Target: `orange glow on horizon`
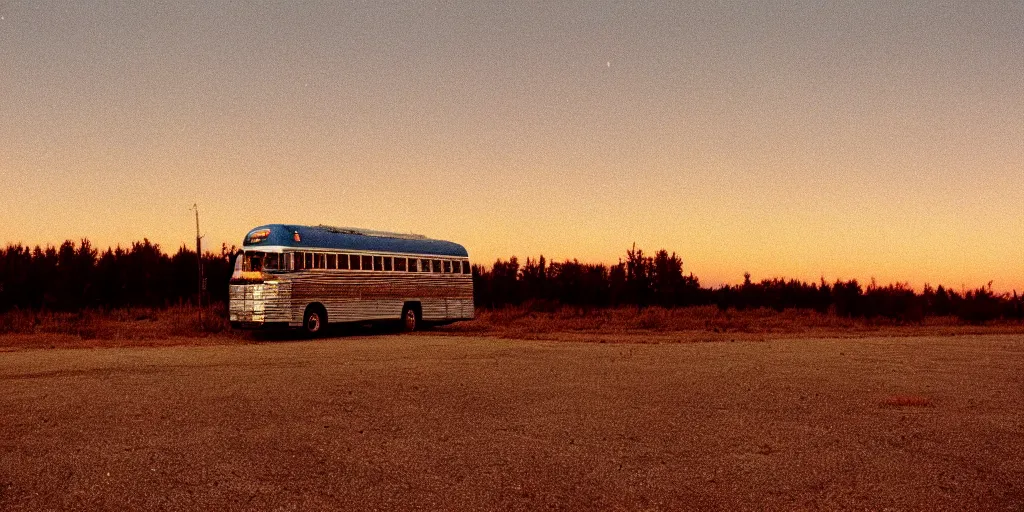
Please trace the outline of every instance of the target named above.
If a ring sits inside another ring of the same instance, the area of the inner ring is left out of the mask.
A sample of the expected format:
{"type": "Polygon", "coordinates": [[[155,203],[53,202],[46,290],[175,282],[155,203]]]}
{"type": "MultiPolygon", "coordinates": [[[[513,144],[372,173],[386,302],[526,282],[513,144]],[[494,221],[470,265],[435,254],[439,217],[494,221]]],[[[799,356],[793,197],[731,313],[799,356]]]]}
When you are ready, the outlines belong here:
{"type": "Polygon", "coordinates": [[[991,4],[968,7],[891,4],[757,7],[741,10],[704,3],[626,4],[475,5],[461,10],[433,4],[368,5],[338,3],[315,5],[204,5],[124,12],[109,5],[71,5],[61,10],[22,4],[0,6],[0,42],[7,64],[0,89],[8,93],[0,136],[0,242],[48,245],[88,237],[98,249],[149,239],[171,253],[196,239],[192,204],[197,202],[205,249],[239,245],[250,229],[265,223],[330,224],[423,234],[464,244],[477,265],[514,256],[615,264],[634,242],[646,252],[675,251],[704,286],[780,277],[809,281],[845,279],[973,289],[991,282],[998,292],[1024,291],[1024,50],[1019,7],[991,4]]]}

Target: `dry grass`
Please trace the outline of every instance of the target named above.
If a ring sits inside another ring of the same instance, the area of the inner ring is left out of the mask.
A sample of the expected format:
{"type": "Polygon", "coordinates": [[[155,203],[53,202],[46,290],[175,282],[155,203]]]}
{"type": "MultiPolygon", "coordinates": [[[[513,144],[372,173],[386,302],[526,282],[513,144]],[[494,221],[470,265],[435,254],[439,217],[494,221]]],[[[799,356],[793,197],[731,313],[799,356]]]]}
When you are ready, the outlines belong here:
{"type": "Polygon", "coordinates": [[[105,311],[87,310],[75,313],[26,311],[14,310],[0,315],[0,348],[19,348],[123,346],[127,345],[206,344],[205,338],[215,338],[222,343],[224,338],[240,337],[231,333],[223,304],[203,309],[203,322],[200,326],[197,308],[186,306],[174,307],[163,309],[135,308],[105,311]]]}
{"type": "MultiPolygon", "coordinates": [[[[435,328],[430,332],[464,336],[484,335],[503,338],[614,343],[676,343],[685,342],[756,341],[784,338],[850,338],[870,336],[952,336],[982,334],[1024,334],[1024,324],[1007,322],[979,326],[961,324],[955,317],[929,317],[922,323],[902,324],[886,319],[854,319],[802,310],[775,311],[767,309],[722,311],[713,306],[667,309],[659,307],[639,308],[632,307],[599,309],[528,307],[477,311],[476,319],[435,328]]],[[[203,326],[199,324],[195,307],[184,306],[161,309],[136,308],[106,311],[88,310],[76,313],[13,311],[0,314],[0,349],[31,348],[173,345],[199,345],[252,342],[251,332],[231,330],[223,304],[204,309],[203,326]]]]}
{"type": "Polygon", "coordinates": [[[439,331],[455,334],[488,335],[508,338],[590,340],[605,341],[604,337],[632,341],[634,337],[649,341],[687,341],[756,340],[791,337],[921,336],[1014,333],[1024,333],[1024,324],[1007,322],[976,326],[961,324],[955,317],[930,317],[919,323],[901,323],[888,319],[854,319],[807,310],[790,309],[779,312],[770,309],[734,310],[723,311],[714,306],[704,306],[668,309],[659,307],[637,308],[633,307],[594,309],[564,307],[549,311],[540,311],[528,306],[495,310],[478,310],[476,319],[443,327],[439,331]]]}

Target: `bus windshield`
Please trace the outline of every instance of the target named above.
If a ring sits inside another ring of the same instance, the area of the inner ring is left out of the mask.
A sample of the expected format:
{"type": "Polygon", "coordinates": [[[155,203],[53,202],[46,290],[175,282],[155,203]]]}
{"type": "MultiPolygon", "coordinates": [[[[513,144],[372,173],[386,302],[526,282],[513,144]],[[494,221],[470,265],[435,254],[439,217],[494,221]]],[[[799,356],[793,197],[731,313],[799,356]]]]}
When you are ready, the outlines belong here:
{"type": "Polygon", "coordinates": [[[244,253],[243,266],[243,271],[253,272],[272,271],[278,271],[282,270],[282,255],[278,253],[272,253],[257,251],[247,251],[244,253]]]}

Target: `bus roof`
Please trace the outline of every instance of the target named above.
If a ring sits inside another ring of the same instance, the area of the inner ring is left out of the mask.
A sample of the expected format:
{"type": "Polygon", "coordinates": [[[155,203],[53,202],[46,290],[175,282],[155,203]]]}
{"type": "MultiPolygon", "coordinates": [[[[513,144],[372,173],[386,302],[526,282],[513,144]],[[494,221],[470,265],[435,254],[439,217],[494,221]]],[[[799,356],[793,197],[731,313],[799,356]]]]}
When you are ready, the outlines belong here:
{"type": "Polygon", "coordinates": [[[403,234],[354,228],[343,228],[328,226],[311,226],[280,224],[267,224],[252,229],[243,240],[243,249],[266,247],[284,247],[298,249],[326,249],[383,252],[461,257],[468,257],[468,253],[462,245],[452,242],[427,238],[420,235],[403,234]]]}

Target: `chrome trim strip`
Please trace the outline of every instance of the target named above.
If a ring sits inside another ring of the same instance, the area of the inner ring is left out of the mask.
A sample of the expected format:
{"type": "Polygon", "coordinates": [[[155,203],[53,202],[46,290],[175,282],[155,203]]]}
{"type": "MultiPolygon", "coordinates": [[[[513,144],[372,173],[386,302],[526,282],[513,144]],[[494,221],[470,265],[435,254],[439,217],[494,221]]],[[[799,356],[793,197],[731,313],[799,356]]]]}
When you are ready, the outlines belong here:
{"type": "Polygon", "coordinates": [[[470,257],[462,256],[442,256],[418,253],[412,253],[390,252],[389,253],[350,249],[342,249],[314,247],[280,246],[271,246],[243,245],[241,249],[245,251],[273,252],[277,253],[290,252],[315,252],[341,254],[350,254],[403,257],[415,257],[421,259],[430,259],[449,260],[468,261],[470,257]]]}

